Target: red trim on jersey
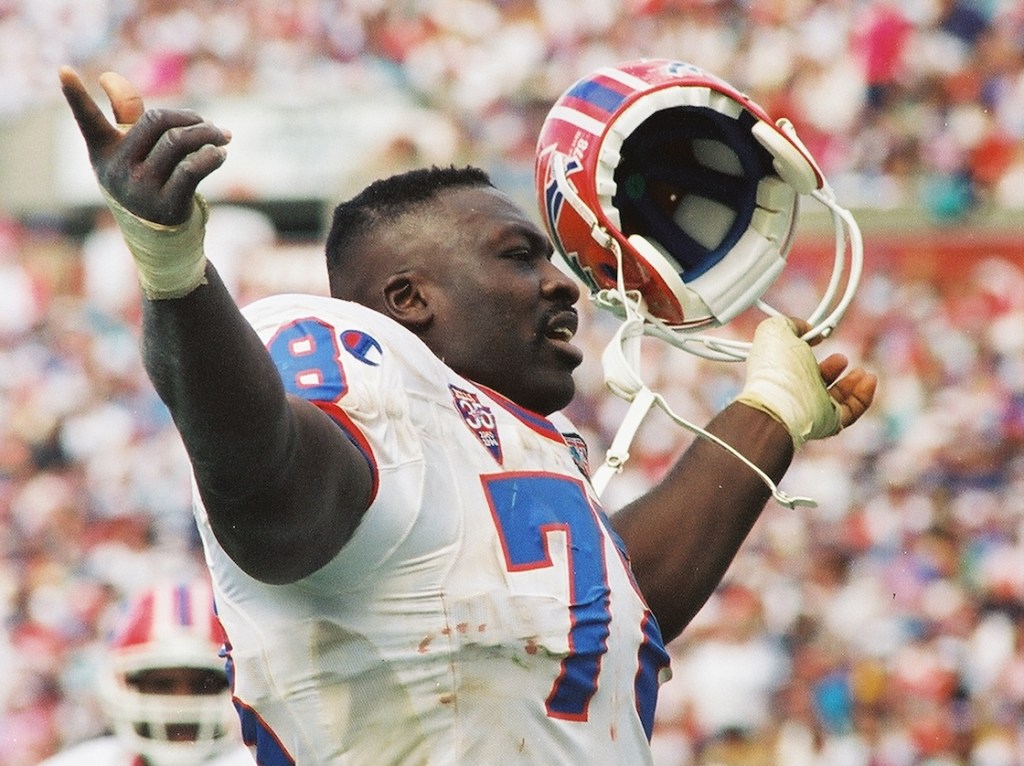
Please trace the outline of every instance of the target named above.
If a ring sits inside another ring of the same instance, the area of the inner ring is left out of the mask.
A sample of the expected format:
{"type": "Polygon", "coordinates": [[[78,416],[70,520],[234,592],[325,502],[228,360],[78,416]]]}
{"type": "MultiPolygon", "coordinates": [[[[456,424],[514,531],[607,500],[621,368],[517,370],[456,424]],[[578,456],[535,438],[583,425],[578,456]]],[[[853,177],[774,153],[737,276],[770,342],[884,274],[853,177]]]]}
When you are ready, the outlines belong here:
{"type": "MultiPolygon", "coordinates": [[[[272,755],[266,756],[273,759],[273,766],[295,766],[295,761],[276,732],[256,710],[236,696],[232,696],[232,702],[241,720],[243,743],[250,748],[256,748],[258,756],[263,756],[262,748],[267,746],[259,740],[259,732],[253,737],[252,725],[257,726],[260,732],[269,737],[276,746],[272,755]]],[[[264,763],[261,757],[260,764],[264,763]]]]}
{"type": "Polygon", "coordinates": [[[565,445],[565,441],[561,433],[547,418],[519,405],[490,388],[480,384],[474,384],[496,403],[533,431],[554,441],[565,445]]]}
{"type": "Polygon", "coordinates": [[[377,495],[379,488],[379,471],[372,447],[369,441],[359,428],[339,404],[333,402],[317,401],[311,402],[338,424],[349,439],[362,454],[368,465],[371,472],[372,486],[369,499],[369,503],[373,502],[377,495]]]}

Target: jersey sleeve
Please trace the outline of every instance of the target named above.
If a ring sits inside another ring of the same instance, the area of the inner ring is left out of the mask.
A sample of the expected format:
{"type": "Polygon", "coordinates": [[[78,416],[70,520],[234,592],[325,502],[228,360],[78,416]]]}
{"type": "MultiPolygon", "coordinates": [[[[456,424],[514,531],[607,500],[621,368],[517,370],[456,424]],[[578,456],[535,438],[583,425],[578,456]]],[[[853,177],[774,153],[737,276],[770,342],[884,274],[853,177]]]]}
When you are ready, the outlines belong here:
{"type": "MultiPolygon", "coordinates": [[[[273,296],[246,307],[244,313],[266,345],[288,393],[306,399],[326,413],[363,452],[372,470],[373,498],[352,537],[332,561],[294,586],[319,593],[352,594],[367,585],[383,567],[399,563],[403,543],[422,518],[425,486],[429,484],[425,456],[436,436],[433,404],[441,395],[450,400],[442,362],[413,334],[385,316],[356,304],[318,296],[273,296]]],[[[442,526],[454,522],[446,512],[432,522],[442,526]]]]}
{"type": "Polygon", "coordinates": [[[340,301],[314,296],[295,296],[283,295],[258,301],[242,310],[266,345],[287,393],[308,400],[331,418],[360,451],[369,464],[373,476],[374,496],[378,487],[381,467],[406,461],[415,456],[417,447],[413,433],[408,427],[408,408],[402,377],[402,356],[388,337],[393,332],[375,312],[340,301]]]}

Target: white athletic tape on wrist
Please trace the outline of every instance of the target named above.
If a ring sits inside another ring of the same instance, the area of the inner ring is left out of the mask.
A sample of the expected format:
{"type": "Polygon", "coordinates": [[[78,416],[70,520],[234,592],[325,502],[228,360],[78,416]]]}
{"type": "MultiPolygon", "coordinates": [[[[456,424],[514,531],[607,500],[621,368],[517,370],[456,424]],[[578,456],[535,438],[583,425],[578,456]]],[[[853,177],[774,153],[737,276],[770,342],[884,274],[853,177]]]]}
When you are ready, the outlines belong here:
{"type": "Polygon", "coordinates": [[[816,360],[808,344],[798,337],[791,321],[784,316],[776,316],[762,321],[756,330],[747,361],[746,383],[736,400],[769,414],[785,426],[791,435],[795,447],[799,448],[808,440],[824,438],[836,434],[841,428],[840,407],[827,391],[816,360]]]}
{"type": "Polygon", "coordinates": [[[192,213],[186,222],[172,226],[155,223],[141,218],[125,208],[100,185],[100,190],[120,229],[126,244],[135,261],[140,284],[146,297],[152,300],[170,299],[184,297],[206,282],[205,273],[206,259],[203,248],[203,243],[208,212],[207,202],[199,195],[195,194],[192,213]]]}

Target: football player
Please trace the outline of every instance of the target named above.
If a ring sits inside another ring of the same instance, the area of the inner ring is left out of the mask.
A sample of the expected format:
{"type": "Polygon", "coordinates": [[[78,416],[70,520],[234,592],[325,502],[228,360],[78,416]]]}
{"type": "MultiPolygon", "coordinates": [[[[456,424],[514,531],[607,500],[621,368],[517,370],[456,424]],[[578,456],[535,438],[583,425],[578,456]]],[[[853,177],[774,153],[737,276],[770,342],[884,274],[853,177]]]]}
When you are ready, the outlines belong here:
{"type": "MultiPolygon", "coordinates": [[[[206,209],[195,188],[225,160],[230,134],[188,110],[146,110],[133,86],[112,72],[100,77],[117,124],[110,123],[74,71],[64,68],[60,77],[102,190],[133,252],[144,297],[142,348],[148,372],[174,418],[193,464],[197,518],[214,584],[218,611],[228,635],[243,737],[261,764],[650,764],[649,742],[658,683],[666,674],[664,642],[677,636],[715,588],[770,495],[760,475],[709,439],[698,440],[657,487],[608,519],[589,477],[583,442],[560,412],[573,398],[579,285],[554,265],[550,238],[479,169],[430,168],[380,180],[336,209],[326,248],[331,297],[276,295],[239,310],[201,249],[206,209]]],[[[768,319],[749,355],[771,361],[751,368],[744,396],[717,415],[706,429],[777,482],[805,439],[830,436],[859,419],[873,399],[874,377],[835,354],[818,364],[794,322],[768,319]]]]}
{"type": "Polygon", "coordinates": [[[254,760],[240,740],[223,654],[224,634],[213,610],[212,591],[206,582],[165,583],[143,590],[129,605],[113,631],[99,675],[97,692],[113,733],[75,745],[43,762],[39,766],[245,766],[254,760]]]}

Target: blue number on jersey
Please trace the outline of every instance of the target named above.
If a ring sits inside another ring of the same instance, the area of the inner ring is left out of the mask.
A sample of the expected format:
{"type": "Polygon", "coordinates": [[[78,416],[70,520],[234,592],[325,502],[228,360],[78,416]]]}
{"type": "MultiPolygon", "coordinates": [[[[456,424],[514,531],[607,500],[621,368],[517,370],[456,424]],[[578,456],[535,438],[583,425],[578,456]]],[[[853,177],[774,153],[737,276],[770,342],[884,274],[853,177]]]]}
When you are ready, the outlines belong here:
{"type": "Polygon", "coordinates": [[[546,701],[548,714],[552,717],[586,721],[589,703],[596,692],[601,659],[606,650],[611,617],[609,609],[609,589],[602,536],[593,510],[581,485],[556,474],[511,474],[482,477],[510,572],[554,566],[548,550],[548,533],[564,530],[569,561],[570,628],[569,641],[570,651],[546,701]]]}
{"type": "Polygon", "coordinates": [[[240,721],[240,726],[244,744],[249,747],[256,747],[256,766],[295,766],[296,762],[286,750],[275,733],[254,710],[235,698],[233,702],[240,721]]]}
{"type": "Polygon", "coordinates": [[[659,678],[661,671],[669,666],[671,660],[665,649],[659,626],[649,610],[642,623],[642,629],[645,637],[638,653],[638,671],[635,682],[635,694],[637,709],[647,737],[650,741],[653,730],[657,698],[660,682],[659,678]]]}
{"type": "MultiPolygon", "coordinates": [[[[581,483],[563,476],[539,473],[511,473],[481,477],[510,572],[554,566],[548,550],[548,533],[556,530],[565,532],[568,558],[571,625],[569,639],[570,651],[546,701],[548,716],[571,720],[586,720],[589,702],[596,693],[602,655],[606,652],[611,616],[609,609],[609,589],[601,526],[608,530],[628,570],[621,540],[607,522],[591,505],[581,483]]],[[[637,712],[649,740],[653,729],[660,671],[670,663],[656,620],[648,609],[641,626],[644,639],[638,651],[638,668],[634,688],[637,712]]]]}
{"type": "MultiPolygon", "coordinates": [[[[641,625],[644,639],[638,651],[638,670],[635,682],[635,694],[637,709],[649,740],[652,735],[661,671],[670,666],[670,658],[664,646],[664,642],[656,619],[648,608],[641,625]]],[[[636,592],[642,597],[629,564],[625,543],[602,512],[598,517],[615,546],[636,592]]]]}
{"type": "Polygon", "coordinates": [[[347,391],[347,382],[340,361],[340,349],[334,327],[314,317],[295,321],[281,327],[267,345],[269,351],[279,371],[286,391],[312,401],[333,403],[338,401],[347,391]]]}

